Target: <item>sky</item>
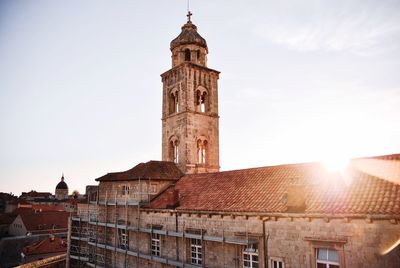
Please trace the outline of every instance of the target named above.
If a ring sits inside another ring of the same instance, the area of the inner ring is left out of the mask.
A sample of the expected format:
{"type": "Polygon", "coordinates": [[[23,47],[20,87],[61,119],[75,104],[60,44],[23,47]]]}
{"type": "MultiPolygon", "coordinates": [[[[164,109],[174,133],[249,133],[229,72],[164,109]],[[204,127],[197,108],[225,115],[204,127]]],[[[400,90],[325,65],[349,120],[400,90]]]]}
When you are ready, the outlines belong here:
{"type": "MultiPolygon", "coordinates": [[[[209,45],[208,67],[221,71],[219,85],[220,143],[220,170],[227,170],[298,162],[325,161],[355,157],[400,153],[400,1],[341,0],[335,1],[313,0],[251,1],[192,0],[189,7],[193,14],[192,20],[209,45]]],[[[86,185],[96,184],[95,179],[109,172],[128,170],[140,162],[161,159],[161,111],[162,83],[159,75],[171,67],[169,44],[180,32],[180,27],[186,22],[187,0],[108,1],[104,0],[71,1],[33,0],[0,0],[0,191],[16,193],[32,190],[53,192],[63,172],[70,190],[84,191],[86,185]]]]}

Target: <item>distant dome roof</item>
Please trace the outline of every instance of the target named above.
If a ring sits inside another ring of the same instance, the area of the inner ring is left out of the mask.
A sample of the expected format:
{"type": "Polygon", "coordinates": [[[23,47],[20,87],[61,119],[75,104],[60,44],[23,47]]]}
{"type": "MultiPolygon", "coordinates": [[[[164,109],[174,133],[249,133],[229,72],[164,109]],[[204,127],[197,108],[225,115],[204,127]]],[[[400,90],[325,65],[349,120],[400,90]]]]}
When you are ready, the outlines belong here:
{"type": "Polygon", "coordinates": [[[61,181],[57,184],[56,189],[63,189],[68,190],[68,186],[67,185],[64,181],[64,176],[62,176],[61,179],[61,181]]]}
{"type": "Polygon", "coordinates": [[[170,49],[172,50],[177,47],[181,45],[194,44],[201,46],[207,49],[207,45],[206,40],[202,37],[200,35],[197,31],[197,27],[190,21],[187,22],[187,23],[183,25],[181,29],[182,29],[181,33],[175,39],[171,41],[170,45],[170,49]]]}

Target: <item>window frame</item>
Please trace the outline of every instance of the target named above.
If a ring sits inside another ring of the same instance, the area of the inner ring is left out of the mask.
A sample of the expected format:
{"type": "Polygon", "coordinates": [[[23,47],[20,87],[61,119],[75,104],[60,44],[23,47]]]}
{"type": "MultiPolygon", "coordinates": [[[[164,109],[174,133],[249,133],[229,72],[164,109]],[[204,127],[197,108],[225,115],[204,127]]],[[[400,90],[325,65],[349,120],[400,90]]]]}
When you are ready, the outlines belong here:
{"type": "Polygon", "coordinates": [[[154,183],[150,183],[149,188],[149,193],[152,194],[156,194],[157,192],[157,190],[158,184],[154,183]]]}
{"type": "Polygon", "coordinates": [[[259,253],[258,244],[250,244],[248,245],[243,247],[242,255],[243,261],[243,268],[258,268],[260,264],[259,253]],[[247,265],[244,263],[246,262],[250,263],[247,265]],[[248,256],[248,259],[245,257],[248,256]],[[254,259],[255,257],[256,259],[256,260],[254,259]]]}
{"type": "Polygon", "coordinates": [[[191,60],[191,52],[189,48],[187,48],[184,50],[185,62],[190,62],[191,60]]]}
{"type": "Polygon", "coordinates": [[[130,189],[131,189],[130,185],[122,185],[121,188],[121,195],[124,196],[129,196],[130,194],[130,189]]]}
{"type": "Polygon", "coordinates": [[[129,231],[127,229],[123,228],[118,228],[118,248],[126,250],[129,250],[129,231]]]}
{"type": "Polygon", "coordinates": [[[208,162],[208,141],[205,139],[198,139],[197,142],[197,164],[200,165],[206,165],[208,162]]]}
{"type": "Polygon", "coordinates": [[[154,256],[160,257],[161,255],[161,235],[157,233],[151,233],[151,242],[150,246],[151,248],[151,255],[154,256]]]}
{"type": "Polygon", "coordinates": [[[169,93],[169,109],[168,114],[171,115],[177,113],[179,113],[180,104],[179,103],[179,90],[175,90],[177,89],[173,90],[169,93]]]}
{"type": "Polygon", "coordinates": [[[179,141],[177,138],[173,137],[171,137],[169,143],[169,153],[168,151],[170,161],[171,161],[177,164],[179,163],[179,141]]]}
{"type": "Polygon", "coordinates": [[[191,264],[198,265],[203,265],[203,252],[202,241],[201,239],[191,238],[190,241],[190,258],[191,264]]]}
{"type": "Polygon", "coordinates": [[[321,249],[322,248],[326,249],[335,250],[338,252],[338,259],[339,267],[346,267],[345,262],[344,246],[348,241],[346,237],[337,237],[333,238],[325,237],[327,238],[315,237],[305,237],[304,239],[309,242],[310,248],[310,267],[313,268],[317,268],[317,249],[321,249]]]}
{"type": "Polygon", "coordinates": [[[274,268],[274,263],[277,263],[278,264],[278,268],[285,268],[285,263],[283,259],[284,258],[274,257],[270,257],[269,264],[270,262],[270,267],[273,268],[274,268]],[[279,267],[279,262],[281,265],[281,267],[279,267]]]}
{"type": "Polygon", "coordinates": [[[331,266],[333,265],[338,267],[339,268],[340,268],[340,260],[339,251],[335,249],[327,248],[319,247],[321,248],[315,248],[315,253],[316,259],[315,257],[316,267],[318,267],[318,264],[325,264],[326,266],[326,268],[332,268],[331,266]],[[318,259],[318,254],[319,250],[323,250],[322,249],[327,251],[327,260],[318,259]],[[337,262],[329,260],[329,252],[331,251],[336,251],[337,257],[338,255],[338,260],[337,262]]]}

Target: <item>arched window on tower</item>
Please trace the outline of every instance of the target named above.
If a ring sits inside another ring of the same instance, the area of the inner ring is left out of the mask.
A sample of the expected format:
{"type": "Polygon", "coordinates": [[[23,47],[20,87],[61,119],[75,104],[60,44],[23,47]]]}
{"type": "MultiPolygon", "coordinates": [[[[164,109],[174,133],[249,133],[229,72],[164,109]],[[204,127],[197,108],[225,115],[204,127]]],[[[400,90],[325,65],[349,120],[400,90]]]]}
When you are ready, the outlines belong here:
{"type": "Polygon", "coordinates": [[[197,50],[197,56],[196,54],[197,58],[197,62],[200,63],[201,58],[201,54],[200,50],[197,50]]]}
{"type": "Polygon", "coordinates": [[[179,155],[178,140],[172,140],[170,141],[169,152],[169,157],[174,163],[178,163],[179,161],[179,155]]]}
{"type": "Polygon", "coordinates": [[[208,111],[208,98],[207,93],[206,91],[200,92],[202,91],[198,90],[196,92],[196,109],[199,113],[200,112],[204,113],[208,111]]]}
{"type": "Polygon", "coordinates": [[[200,138],[197,142],[197,146],[198,164],[206,164],[207,160],[208,150],[208,144],[206,140],[201,140],[200,138]]]}
{"type": "Polygon", "coordinates": [[[191,53],[189,49],[185,49],[185,61],[191,61],[191,53]]]}
{"type": "Polygon", "coordinates": [[[179,97],[178,91],[174,91],[176,92],[171,92],[169,99],[169,112],[170,114],[179,112],[179,97]]]}

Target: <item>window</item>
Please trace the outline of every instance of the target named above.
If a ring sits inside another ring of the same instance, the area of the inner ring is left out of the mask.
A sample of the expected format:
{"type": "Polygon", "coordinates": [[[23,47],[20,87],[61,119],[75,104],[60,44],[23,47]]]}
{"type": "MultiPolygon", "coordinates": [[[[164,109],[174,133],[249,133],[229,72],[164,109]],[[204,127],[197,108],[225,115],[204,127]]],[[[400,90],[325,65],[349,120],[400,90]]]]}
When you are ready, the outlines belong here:
{"type": "Polygon", "coordinates": [[[200,50],[195,51],[197,52],[197,60],[199,63],[201,55],[200,50]]]}
{"type": "Polygon", "coordinates": [[[161,250],[161,245],[160,234],[152,233],[151,244],[151,255],[158,256],[160,256],[161,250]]]}
{"type": "Polygon", "coordinates": [[[125,229],[118,229],[118,235],[119,241],[118,247],[122,249],[128,250],[129,248],[129,238],[128,231],[125,229]]]}
{"type": "Polygon", "coordinates": [[[201,240],[199,239],[191,239],[191,263],[194,264],[201,265],[202,263],[202,247],[201,240]]]}
{"type": "Polygon", "coordinates": [[[317,248],[316,251],[316,256],[317,258],[316,263],[316,267],[319,268],[339,268],[339,255],[337,250],[335,250],[324,248],[317,248]]]}
{"type": "Polygon", "coordinates": [[[191,53],[189,49],[185,49],[185,61],[190,61],[191,59],[191,53]]]}
{"type": "Polygon", "coordinates": [[[207,159],[207,146],[208,144],[206,140],[198,140],[197,145],[198,163],[199,164],[205,164],[207,159]]]}
{"type": "Polygon", "coordinates": [[[285,267],[284,264],[283,260],[279,258],[270,258],[270,267],[273,268],[283,268],[285,267]]]}
{"type": "Polygon", "coordinates": [[[157,192],[157,184],[155,184],[151,183],[149,187],[149,193],[153,193],[153,194],[157,192]]]}
{"type": "Polygon", "coordinates": [[[243,268],[256,268],[260,267],[257,265],[259,264],[258,259],[258,249],[257,244],[250,244],[244,248],[243,255],[243,268]]]}
{"type": "Polygon", "coordinates": [[[178,163],[179,161],[179,155],[178,140],[175,139],[175,140],[170,141],[170,150],[169,155],[170,153],[170,158],[174,163],[178,163]]]}
{"type": "Polygon", "coordinates": [[[171,92],[169,99],[169,110],[170,114],[179,112],[179,96],[178,91],[174,91],[176,92],[171,92]]]}
{"type": "Polygon", "coordinates": [[[196,95],[196,110],[199,112],[205,113],[207,111],[208,107],[207,107],[208,105],[207,100],[208,102],[207,93],[206,91],[201,92],[200,90],[197,90],[196,95]]]}
{"type": "Polygon", "coordinates": [[[129,195],[130,191],[130,186],[126,185],[123,185],[121,190],[121,194],[124,195],[129,195]]]}

